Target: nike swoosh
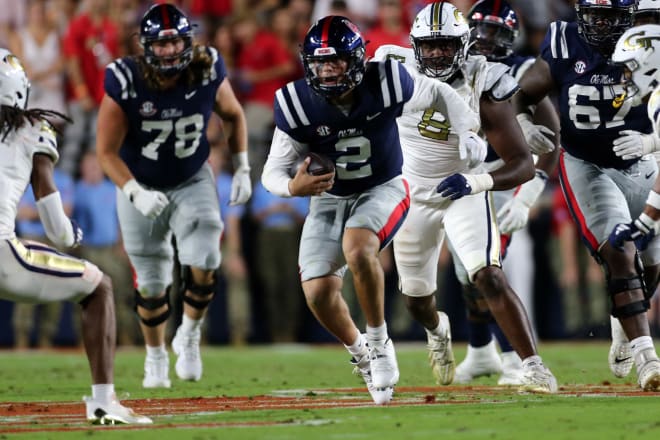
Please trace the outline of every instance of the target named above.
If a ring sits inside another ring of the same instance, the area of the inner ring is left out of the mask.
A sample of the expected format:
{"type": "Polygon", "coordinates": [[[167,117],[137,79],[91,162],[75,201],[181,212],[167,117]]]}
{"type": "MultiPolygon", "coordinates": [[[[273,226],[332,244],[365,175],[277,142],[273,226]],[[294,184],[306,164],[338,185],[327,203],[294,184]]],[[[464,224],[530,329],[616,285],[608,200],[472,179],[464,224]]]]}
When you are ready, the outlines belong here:
{"type": "Polygon", "coordinates": [[[191,91],[193,92],[187,93],[185,94],[184,97],[187,101],[189,99],[196,94],[196,91],[191,91]]]}
{"type": "Polygon", "coordinates": [[[367,115],[366,118],[367,121],[370,121],[374,119],[379,116],[382,112],[379,112],[372,115],[367,115]]]}
{"type": "Polygon", "coordinates": [[[645,175],[646,180],[647,179],[648,179],[655,174],[653,173],[655,172],[652,172],[645,175]]]}
{"type": "Polygon", "coordinates": [[[622,358],[616,357],[614,360],[615,363],[621,363],[627,361],[631,359],[631,357],[622,358]]]}

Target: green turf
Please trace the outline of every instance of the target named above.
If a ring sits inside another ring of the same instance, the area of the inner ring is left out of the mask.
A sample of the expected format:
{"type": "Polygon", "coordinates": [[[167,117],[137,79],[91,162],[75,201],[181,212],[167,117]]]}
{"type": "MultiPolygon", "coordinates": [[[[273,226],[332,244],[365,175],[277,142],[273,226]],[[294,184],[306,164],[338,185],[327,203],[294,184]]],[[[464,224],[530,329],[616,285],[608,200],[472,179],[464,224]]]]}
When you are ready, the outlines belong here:
{"type": "MultiPolygon", "coordinates": [[[[316,408],[238,411],[222,407],[207,414],[169,415],[166,410],[154,416],[155,425],[147,429],[134,431],[95,427],[76,432],[38,431],[25,434],[1,434],[14,426],[11,420],[0,418],[0,438],[42,439],[97,438],[178,440],[187,439],[439,439],[599,439],[657,438],[660,434],[660,396],[648,394],[640,397],[610,394],[604,395],[566,393],[553,396],[522,395],[499,388],[492,394],[465,387],[449,392],[439,386],[423,392],[399,392],[394,398],[422,403],[425,398],[435,398],[436,403],[411,406],[374,407],[368,403],[358,408],[316,408]],[[185,429],[170,426],[185,422],[185,429]],[[255,423],[267,423],[263,426],[247,426],[255,423]]],[[[359,379],[351,375],[346,352],[337,345],[321,346],[252,347],[243,349],[204,347],[204,378],[198,383],[185,383],[176,379],[172,368],[173,387],[169,390],[145,390],[141,388],[143,353],[140,349],[119,351],[116,364],[116,385],[119,395],[130,403],[130,399],[196,397],[282,395],[301,395],[312,401],[325,402],[330,397],[319,392],[326,389],[361,387],[359,379]]],[[[82,352],[20,352],[1,351],[0,396],[2,401],[78,401],[82,395],[90,393],[87,364],[82,352]]],[[[541,344],[540,351],[564,388],[571,389],[580,384],[593,384],[607,388],[611,382],[620,392],[636,391],[634,372],[628,379],[616,379],[610,374],[606,360],[608,345],[603,343],[541,344]]],[[[401,375],[399,389],[433,386],[423,345],[397,344],[401,375]]],[[[367,398],[366,390],[335,390],[331,397],[367,398]]],[[[477,385],[495,385],[497,377],[476,380],[477,385]]],[[[466,348],[460,343],[455,350],[458,360],[463,357],[466,348]]],[[[29,427],[39,429],[41,425],[35,424],[29,427]]]]}

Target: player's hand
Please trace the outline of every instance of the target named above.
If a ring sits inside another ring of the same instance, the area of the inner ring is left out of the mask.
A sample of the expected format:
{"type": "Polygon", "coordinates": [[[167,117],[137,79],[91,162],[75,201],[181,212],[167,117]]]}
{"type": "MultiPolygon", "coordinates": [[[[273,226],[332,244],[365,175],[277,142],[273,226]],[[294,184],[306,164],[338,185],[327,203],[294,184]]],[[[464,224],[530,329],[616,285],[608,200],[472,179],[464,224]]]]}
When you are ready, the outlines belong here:
{"type": "Polygon", "coordinates": [[[509,234],[524,227],[528,221],[529,209],[523,202],[516,197],[513,197],[504,204],[497,213],[497,220],[500,232],[503,234],[509,234]]]}
{"type": "Polygon", "coordinates": [[[468,167],[473,168],[482,163],[486,159],[487,151],[487,143],[482,138],[472,131],[468,131],[458,135],[459,139],[459,157],[461,160],[466,159],[468,160],[468,167]]]}
{"type": "Polygon", "coordinates": [[[231,186],[230,205],[234,205],[243,204],[247,202],[251,196],[252,192],[252,186],[248,168],[246,169],[238,169],[234,172],[231,186]]]}
{"type": "Polygon", "coordinates": [[[292,196],[304,196],[319,195],[331,189],[334,184],[335,171],[326,174],[315,176],[308,173],[308,168],[311,161],[311,157],[307,157],[302,163],[294,176],[289,182],[289,191],[292,196]]]}
{"type": "Polygon", "coordinates": [[[619,132],[620,136],[613,141],[613,150],[617,156],[625,160],[635,159],[654,152],[660,150],[660,139],[654,134],[644,134],[634,130],[626,130],[619,132]]]}
{"type": "Polygon", "coordinates": [[[160,215],[169,203],[169,200],[165,194],[159,191],[144,189],[146,188],[142,188],[132,196],[132,202],[136,209],[149,219],[154,219],[160,215]]]}
{"type": "Polygon", "coordinates": [[[533,153],[539,155],[551,152],[555,149],[554,141],[550,138],[554,136],[554,132],[548,128],[542,125],[535,125],[530,114],[524,113],[519,113],[516,117],[521,128],[525,139],[530,148],[533,153]]]}
{"type": "Polygon", "coordinates": [[[472,188],[463,174],[457,173],[446,177],[437,187],[437,192],[441,194],[442,197],[449,198],[452,200],[456,200],[472,193],[472,188]]]}
{"type": "Polygon", "coordinates": [[[70,219],[72,227],[73,235],[73,243],[69,246],[72,248],[78,247],[81,243],[83,239],[83,231],[79,226],[75,220],[71,219],[70,219]]]}
{"type": "Polygon", "coordinates": [[[609,242],[612,247],[620,251],[624,251],[624,241],[633,241],[639,250],[645,250],[650,242],[656,234],[656,230],[653,226],[649,226],[641,218],[645,215],[643,213],[638,219],[628,224],[624,223],[617,224],[612,231],[608,239],[609,242]]]}

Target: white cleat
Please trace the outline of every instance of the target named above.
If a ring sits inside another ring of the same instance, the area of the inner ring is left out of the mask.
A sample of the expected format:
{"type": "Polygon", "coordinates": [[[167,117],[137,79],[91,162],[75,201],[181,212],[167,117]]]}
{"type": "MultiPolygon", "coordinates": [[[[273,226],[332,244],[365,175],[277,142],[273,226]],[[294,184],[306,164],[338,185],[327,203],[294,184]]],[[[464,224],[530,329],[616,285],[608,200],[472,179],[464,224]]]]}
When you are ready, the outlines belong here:
{"type": "Polygon", "coordinates": [[[642,365],[638,370],[638,385],[645,391],[649,391],[653,392],[660,391],[660,362],[653,348],[645,350],[638,355],[638,361],[642,365]]]}
{"type": "Polygon", "coordinates": [[[166,352],[163,356],[157,357],[146,356],[144,367],[144,371],[143,388],[171,388],[171,382],[169,378],[169,358],[166,352]]]}
{"type": "Polygon", "coordinates": [[[502,373],[498,380],[498,385],[507,386],[518,386],[524,384],[523,377],[524,373],[521,359],[515,351],[501,352],[502,368],[502,373]]]}
{"type": "Polygon", "coordinates": [[[131,409],[122,405],[115,399],[107,403],[101,403],[88,396],[83,397],[86,407],[86,415],[88,422],[97,425],[137,424],[149,424],[153,423],[150,418],[136,413],[131,409]]]}
{"type": "Polygon", "coordinates": [[[448,385],[452,383],[454,379],[456,366],[455,359],[452,348],[450,324],[448,317],[444,312],[438,312],[442,336],[437,336],[427,331],[427,347],[429,351],[428,357],[431,368],[437,384],[442,385],[448,385]]]}
{"type": "Polygon", "coordinates": [[[628,339],[618,319],[610,316],[612,341],[608,356],[608,361],[609,367],[614,376],[621,378],[628,376],[632,368],[634,361],[630,344],[628,339]]]}
{"type": "Polygon", "coordinates": [[[475,347],[468,345],[467,350],[466,358],[457,366],[454,379],[454,383],[466,384],[479,377],[502,373],[502,362],[496,348],[494,340],[491,340],[488,344],[482,347],[475,347]]]}
{"type": "Polygon", "coordinates": [[[371,372],[369,355],[365,353],[358,361],[354,356],[351,360],[351,364],[355,366],[352,373],[362,377],[373,400],[378,405],[383,405],[387,404],[393,399],[394,387],[377,388],[373,385],[371,372]]]}
{"type": "Polygon", "coordinates": [[[558,392],[558,387],[556,379],[549,369],[540,362],[538,363],[529,363],[527,367],[523,367],[523,383],[520,387],[518,391],[543,394],[552,394],[558,392]]]}
{"type": "Polygon", "coordinates": [[[172,348],[174,352],[178,357],[175,366],[175,370],[178,377],[183,380],[197,381],[201,379],[202,373],[202,364],[200,352],[200,346],[201,334],[200,330],[195,331],[188,334],[184,334],[179,327],[176,332],[175,336],[172,341],[172,348]]]}
{"type": "Polygon", "coordinates": [[[392,341],[388,338],[384,344],[380,345],[369,343],[369,353],[371,373],[373,384],[376,389],[391,387],[395,386],[399,379],[399,371],[394,347],[392,341]]]}

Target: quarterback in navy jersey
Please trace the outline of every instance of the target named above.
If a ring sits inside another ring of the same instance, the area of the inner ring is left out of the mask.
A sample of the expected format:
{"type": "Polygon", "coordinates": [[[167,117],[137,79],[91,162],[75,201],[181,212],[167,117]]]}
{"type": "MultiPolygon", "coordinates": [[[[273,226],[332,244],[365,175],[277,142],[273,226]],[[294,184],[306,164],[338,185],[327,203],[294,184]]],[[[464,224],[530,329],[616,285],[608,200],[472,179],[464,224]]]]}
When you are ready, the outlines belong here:
{"type": "Polygon", "coordinates": [[[636,4],[634,0],[579,0],[576,4],[577,23],[558,21],[551,24],[541,49],[541,54],[520,80],[519,110],[523,112],[553,90],[557,93],[560,109],[561,141],[563,148],[560,158],[560,180],[565,198],[583,241],[604,270],[611,307],[612,344],[608,358],[611,370],[617,377],[625,377],[636,365],[639,387],[649,391],[660,391],[660,366],[650,334],[646,311],[649,307],[649,299],[656,287],[660,260],[660,243],[654,242],[638,255],[633,244],[628,242],[622,253],[606,240],[616,224],[629,223],[641,213],[657,172],[657,165],[651,156],[620,155],[620,145],[654,143],[651,125],[643,105],[633,105],[633,100],[625,99],[624,88],[620,81],[624,74],[623,67],[609,62],[617,40],[631,25],[636,4]]]}
{"type": "Polygon", "coordinates": [[[305,71],[305,79],[292,82],[277,91],[275,98],[275,131],[269,155],[262,174],[262,182],[269,191],[284,197],[313,195],[302,233],[299,254],[300,275],[307,303],[319,322],[344,344],[353,357],[352,362],[364,380],[375,404],[387,404],[391,399],[399,374],[394,346],[388,335],[384,314],[384,274],[378,258],[379,251],[388,245],[406,217],[410,202],[408,183],[401,177],[402,155],[396,120],[406,106],[417,105],[419,110],[433,108],[447,116],[457,131],[460,144],[463,148],[480,125],[477,116],[449,86],[431,81],[417,83],[397,61],[365,63],[365,43],[357,27],[345,17],[329,16],[321,19],[310,28],[303,42],[301,56],[305,71]],[[366,338],[353,321],[341,292],[342,280],[346,266],[353,274],[356,294],[367,322],[366,338]],[[330,157],[336,167],[333,171],[317,176],[306,173],[311,159],[306,159],[294,174],[291,170],[297,160],[310,151],[330,157]]]}
{"type": "Polygon", "coordinates": [[[121,191],[117,192],[119,219],[125,248],[137,276],[136,307],[147,349],[143,387],[170,387],[168,353],[165,347],[165,328],[170,309],[168,285],[172,282],[173,249],[171,243],[174,234],[182,277],[180,293],[184,303],[182,323],[172,341],[172,349],[178,357],[175,365],[177,376],[184,380],[199,380],[203,372],[199,348],[203,318],[215,290],[215,271],[220,265],[220,238],[223,227],[213,173],[208,163],[209,143],[206,137],[207,124],[212,112],[217,113],[229,128],[228,144],[233,154],[234,172],[230,204],[246,203],[251,194],[247,153],[247,133],[244,113],[227,79],[224,62],[215,49],[194,44],[192,26],[185,15],[173,5],[163,3],[152,6],[142,18],[139,35],[144,55],[117,59],[106,68],[105,93],[99,112],[97,140],[97,153],[104,170],[121,191]]]}

